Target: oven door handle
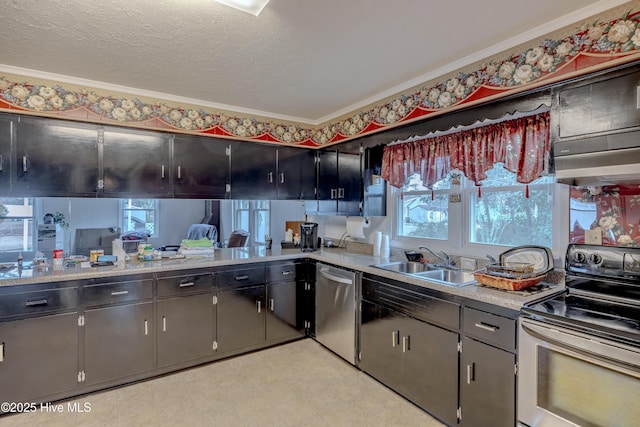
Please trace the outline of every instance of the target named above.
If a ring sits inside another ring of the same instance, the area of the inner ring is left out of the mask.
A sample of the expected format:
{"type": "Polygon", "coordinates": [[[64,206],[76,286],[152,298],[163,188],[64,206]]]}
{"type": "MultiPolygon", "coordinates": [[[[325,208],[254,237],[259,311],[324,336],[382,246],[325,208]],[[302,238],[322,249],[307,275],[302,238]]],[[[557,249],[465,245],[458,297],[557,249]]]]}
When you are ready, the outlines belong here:
{"type": "Polygon", "coordinates": [[[524,332],[538,339],[542,340],[560,348],[577,353],[587,358],[594,359],[609,365],[615,365],[627,370],[631,370],[637,374],[640,373],[640,366],[632,361],[639,361],[640,352],[622,344],[603,342],[603,340],[569,331],[560,331],[544,326],[539,326],[523,319],[521,322],[521,326],[524,332]],[[586,348],[600,348],[604,350],[600,352],[594,352],[586,348]]]}

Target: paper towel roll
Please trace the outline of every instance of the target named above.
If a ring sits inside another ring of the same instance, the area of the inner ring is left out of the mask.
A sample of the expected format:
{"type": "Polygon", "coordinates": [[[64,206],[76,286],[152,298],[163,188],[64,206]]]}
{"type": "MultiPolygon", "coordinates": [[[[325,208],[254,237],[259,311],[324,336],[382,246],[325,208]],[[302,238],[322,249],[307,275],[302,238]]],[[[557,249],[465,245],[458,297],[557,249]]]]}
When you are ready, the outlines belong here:
{"type": "Polygon", "coordinates": [[[346,227],[347,235],[353,238],[365,238],[364,234],[363,229],[368,228],[370,224],[366,218],[360,217],[347,217],[346,223],[346,227]]]}

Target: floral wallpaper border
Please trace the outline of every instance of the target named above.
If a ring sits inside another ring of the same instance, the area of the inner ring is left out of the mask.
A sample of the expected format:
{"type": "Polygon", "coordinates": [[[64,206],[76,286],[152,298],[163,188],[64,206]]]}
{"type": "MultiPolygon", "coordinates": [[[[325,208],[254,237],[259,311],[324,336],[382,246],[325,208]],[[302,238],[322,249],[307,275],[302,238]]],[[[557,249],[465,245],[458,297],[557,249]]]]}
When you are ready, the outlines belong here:
{"type": "Polygon", "coordinates": [[[268,142],[317,148],[337,143],[451,111],[509,95],[549,83],[640,58],[640,12],[629,12],[619,18],[604,22],[595,21],[579,28],[571,35],[560,39],[547,38],[537,45],[502,60],[492,60],[469,72],[459,72],[453,76],[431,85],[423,85],[344,117],[317,126],[240,116],[230,112],[214,111],[204,107],[173,105],[159,101],[146,102],[134,96],[118,95],[100,95],[98,90],[72,88],[61,83],[35,84],[20,76],[0,75],[0,110],[76,120],[105,123],[242,140],[268,142]]]}

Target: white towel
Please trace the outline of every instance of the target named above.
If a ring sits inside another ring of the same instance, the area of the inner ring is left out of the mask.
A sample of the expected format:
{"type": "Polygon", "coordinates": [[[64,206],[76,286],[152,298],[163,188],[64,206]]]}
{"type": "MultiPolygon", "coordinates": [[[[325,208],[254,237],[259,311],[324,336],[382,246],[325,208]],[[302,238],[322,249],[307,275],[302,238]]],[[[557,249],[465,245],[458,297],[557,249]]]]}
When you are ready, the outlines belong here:
{"type": "Polygon", "coordinates": [[[214,255],[215,251],[214,252],[214,248],[198,248],[188,249],[181,246],[179,250],[178,249],[178,253],[187,256],[207,256],[214,255]]]}

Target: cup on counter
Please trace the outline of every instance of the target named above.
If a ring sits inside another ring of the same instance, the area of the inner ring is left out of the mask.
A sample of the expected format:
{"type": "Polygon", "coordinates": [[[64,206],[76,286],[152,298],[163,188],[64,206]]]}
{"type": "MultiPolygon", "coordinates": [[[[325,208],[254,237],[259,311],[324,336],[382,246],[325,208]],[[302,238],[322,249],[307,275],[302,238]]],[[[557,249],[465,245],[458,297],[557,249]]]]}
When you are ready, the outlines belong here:
{"type": "Polygon", "coordinates": [[[64,250],[60,249],[54,249],[53,252],[53,263],[54,269],[59,270],[63,268],[64,252],[64,250]]]}

